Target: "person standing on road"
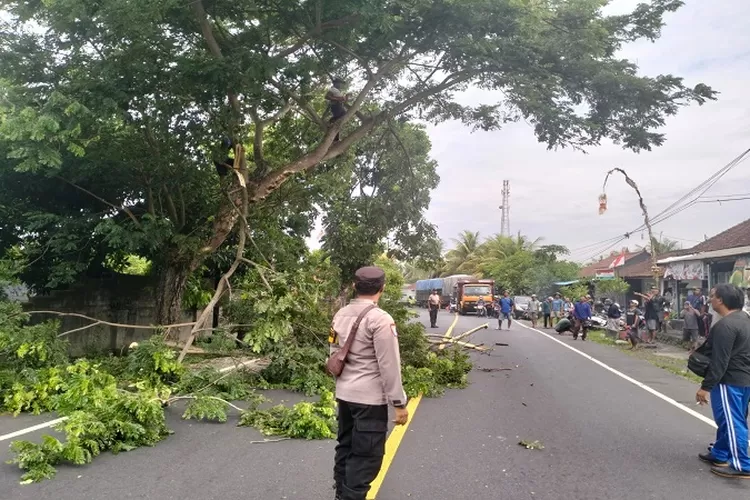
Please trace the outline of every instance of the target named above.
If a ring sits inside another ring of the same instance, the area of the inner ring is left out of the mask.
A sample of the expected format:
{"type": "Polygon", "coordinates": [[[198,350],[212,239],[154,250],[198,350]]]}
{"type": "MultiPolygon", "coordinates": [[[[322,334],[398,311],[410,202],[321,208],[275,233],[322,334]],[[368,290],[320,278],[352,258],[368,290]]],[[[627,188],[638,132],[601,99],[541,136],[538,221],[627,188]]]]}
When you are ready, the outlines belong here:
{"type": "Polygon", "coordinates": [[[431,328],[437,328],[437,320],[438,312],[440,308],[440,303],[441,299],[436,290],[432,290],[432,292],[428,299],[429,314],[430,320],[431,328]]]}
{"type": "Polygon", "coordinates": [[[631,300],[627,311],[626,312],[626,325],[628,338],[631,344],[631,349],[635,349],[640,341],[639,332],[642,317],[642,313],[638,308],[638,300],[631,300]]]}
{"type": "Polygon", "coordinates": [[[705,307],[707,304],[706,298],[702,294],[702,290],[698,287],[693,289],[693,294],[688,296],[687,299],[691,304],[694,310],[701,311],[704,305],[705,307]]]}
{"type": "Polygon", "coordinates": [[[402,385],[399,347],[395,322],[389,314],[376,307],[385,287],[385,272],[379,267],[363,267],[356,272],[354,286],[357,296],[350,304],[338,311],[334,317],[332,327],[331,354],[339,349],[351,333],[355,335],[342,372],[336,379],[335,393],[338,404],[338,444],[335,450],[334,479],[337,500],[365,500],[371,483],[379,473],[384,455],[388,421],[388,401],[395,407],[395,424],[404,425],[408,420],[407,399],[402,385]],[[350,332],[358,318],[365,312],[356,332],[350,332]]]}
{"type": "Polygon", "coordinates": [[[573,339],[576,341],[580,332],[582,336],[582,341],[585,341],[588,333],[588,322],[590,321],[592,313],[591,309],[591,305],[587,297],[588,296],[582,296],[580,301],[575,303],[573,312],[575,320],[575,327],[573,333],[573,339]]]}
{"type": "Polygon", "coordinates": [[[691,353],[698,348],[699,330],[699,325],[700,315],[698,311],[694,309],[689,301],[685,301],[683,310],[681,311],[680,316],[684,320],[683,335],[683,341],[691,342],[691,353]]]}
{"type": "Polygon", "coordinates": [[[635,293],[645,299],[644,307],[645,311],[644,315],[648,332],[646,340],[647,343],[653,343],[655,339],[657,330],[659,330],[660,322],[662,318],[662,300],[658,293],[658,289],[654,286],[652,286],[648,295],[635,293]]]}
{"type": "Polygon", "coordinates": [[[549,296],[542,304],[542,312],[544,320],[544,328],[547,329],[552,327],[551,306],[552,306],[553,298],[549,296]]]}
{"type": "Polygon", "coordinates": [[[713,289],[709,297],[712,308],[722,317],[714,325],[707,340],[708,346],[706,352],[710,357],[707,373],[696,395],[696,401],[702,405],[710,402],[717,427],[716,440],[708,453],[699,454],[700,459],[713,465],[711,472],[722,477],[746,479],[750,479],[750,456],[748,456],[748,430],[747,413],[750,402],[750,317],[742,311],[744,303],[744,295],[738,287],[728,284],[720,284],[713,289]]]}
{"type": "Polygon", "coordinates": [[[574,307],[573,302],[567,297],[564,298],[563,307],[563,313],[565,317],[567,317],[571,315],[573,311],[574,307]]]}
{"type": "Polygon", "coordinates": [[[533,328],[537,328],[538,317],[541,307],[541,303],[537,298],[536,294],[532,294],[531,299],[528,304],[527,311],[533,328]]]}
{"type": "Polygon", "coordinates": [[[564,317],[564,302],[561,297],[560,293],[555,293],[554,298],[551,305],[552,307],[552,315],[554,324],[552,326],[556,325],[557,322],[564,317]]]}
{"type": "Polygon", "coordinates": [[[708,305],[704,305],[701,309],[699,320],[699,335],[702,337],[708,337],[712,324],[713,316],[709,313],[709,309],[708,305]]]}
{"type": "Polygon", "coordinates": [[[608,305],[607,314],[607,329],[610,333],[610,335],[617,339],[619,335],[620,329],[620,320],[622,313],[619,304],[618,304],[608,299],[604,303],[608,305]]]}
{"type": "Polygon", "coordinates": [[[498,320],[498,330],[502,330],[502,324],[504,319],[508,320],[507,321],[508,329],[512,328],[511,327],[512,319],[512,314],[515,306],[514,305],[513,299],[509,297],[509,293],[506,289],[503,294],[503,297],[499,300],[500,314],[498,320]]]}

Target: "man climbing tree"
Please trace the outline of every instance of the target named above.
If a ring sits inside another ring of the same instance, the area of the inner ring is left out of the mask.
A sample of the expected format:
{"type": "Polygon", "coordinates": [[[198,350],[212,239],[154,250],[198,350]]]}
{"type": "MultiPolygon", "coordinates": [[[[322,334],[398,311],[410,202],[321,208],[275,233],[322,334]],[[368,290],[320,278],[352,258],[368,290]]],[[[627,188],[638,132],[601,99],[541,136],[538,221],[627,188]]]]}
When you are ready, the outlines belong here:
{"type": "MultiPolygon", "coordinates": [[[[348,94],[344,93],[343,90],[345,83],[341,78],[334,78],[331,86],[326,94],[326,98],[329,102],[329,106],[332,116],[329,122],[332,124],[346,115],[346,109],[344,105],[348,100],[348,94]]],[[[340,139],[340,133],[335,136],[334,142],[338,142],[340,139]]]]}

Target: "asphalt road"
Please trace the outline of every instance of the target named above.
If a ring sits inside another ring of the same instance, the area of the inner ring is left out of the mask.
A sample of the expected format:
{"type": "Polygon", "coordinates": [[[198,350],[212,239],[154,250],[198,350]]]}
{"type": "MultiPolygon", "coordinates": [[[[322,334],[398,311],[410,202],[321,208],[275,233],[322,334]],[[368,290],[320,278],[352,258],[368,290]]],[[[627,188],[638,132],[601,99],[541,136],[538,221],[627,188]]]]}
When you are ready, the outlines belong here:
{"type": "MultiPolygon", "coordinates": [[[[730,500],[750,497],[750,482],[732,482],[712,475],[696,457],[713,437],[714,429],[704,421],[680,408],[680,404],[705,416],[711,414],[693,404],[696,385],[644,362],[602,345],[553,336],[662,394],[662,399],[540,333],[516,325],[509,331],[495,331],[496,321],[490,321],[493,329],[480,331],[472,340],[490,345],[504,341],[509,347],[497,347],[491,355],[478,356],[468,389],[449,391],[442,399],[422,399],[379,493],[378,500],[423,499],[510,499],[621,499],[730,500]],[[522,439],[542,442],[544,450],[527,449],[516,444],[522,439]]],[[[99,457],[88,467],[62,467],[55,479],[36,485],[18,486],[19,472],[10,465],[0,465],[0,499],[66,500],[133,499],[287,499],[312,500],[332,498],[330,475],[334,442],[292,441],[263,444],[249,444],[262,438],[256,431],[227,424],[183,422],[176,411],[169,417],[176,434],[153,448],[99,457]]],[[[0,419],[0,435],[38,422],[27,416],[24,421],[0,419]]],[[[485,322],[475,317],[460,317],[454,335],[485,322]]],[[[444,331],[454,318],[441,312],[439,331],[444,331]]],[[[0,443],[0,460],[7,460],[6,441],[0,443]]],[[[38,440],[41,430],[24,437],[38,440]]],[[[288,396],[277,392],[277,401],[288,396]]]]}

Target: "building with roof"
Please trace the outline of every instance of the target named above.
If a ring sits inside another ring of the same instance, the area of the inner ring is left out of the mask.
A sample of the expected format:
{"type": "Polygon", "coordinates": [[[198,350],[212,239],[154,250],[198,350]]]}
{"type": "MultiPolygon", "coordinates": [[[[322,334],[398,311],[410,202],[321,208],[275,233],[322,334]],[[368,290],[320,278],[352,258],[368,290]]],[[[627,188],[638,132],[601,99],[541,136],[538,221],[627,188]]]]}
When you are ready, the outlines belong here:
{"type": "MultiPolygon", "coordinates": [[[[627,248],[623,248],[620,252],[612,252],[609,256],[600,258],[599,260],[582,267],[579,271],[579,277],[591,279],[597,278],[602,279],[613,278],[617,269],[644,261],[648,261],[650,257],[647,251],[643,250],[632,252],[627,248]],[[621,258],[623,258],[622,264],[616,261],[621,258]]],[[[623,276],[619,273],[618,276],[623,276]]]]}
{"type": "Polygon", "coordinates": [[[663,270],[665,285],[673,287],[680,299],[687,297],[687,292],[695,288],[706,290],[719,283],[731,283],[746,289],[750,288],[750,218],[708,239],[689,249],[676,253],[659,256],[657,263],[663,270]]]}

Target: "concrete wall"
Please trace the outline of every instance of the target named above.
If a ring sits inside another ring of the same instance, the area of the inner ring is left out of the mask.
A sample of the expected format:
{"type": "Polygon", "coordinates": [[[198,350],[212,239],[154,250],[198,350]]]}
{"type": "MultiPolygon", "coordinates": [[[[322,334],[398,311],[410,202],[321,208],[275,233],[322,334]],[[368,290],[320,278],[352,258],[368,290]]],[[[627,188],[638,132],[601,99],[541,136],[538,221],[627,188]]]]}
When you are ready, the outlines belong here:
{"type": "MultiPolygon", "coordinates": [[[[94,279],[66,290],[59,290],[47,295],[33,297],[24,305],[25,309],[34,311],[47,310],[68,313],[77,313],[113,323],[140,325],[148,326],[156,323],[156,311],[155,288],[152,278],[141,276],[113,275],[106,278],[94,279]]],[[[134,341],[142,341],[152,336],[156,330],[120,327],[105,325],[99,325],[71,334],[66,337],[70,344],[71,355],[77,356],[97,352],[118,352],[134,341]]],[[[51,319],[57,319],[61,324],[60,333],[91,324],[91,320],[69,316],[40,315],[34,314],[31,322],[40,322],[51,319]]],[[[177,331],[170,332],[172,338],[179,337],[183,338],[190,332],[190,327],[185,327],[177,331]]],[[[190,322],[195,320],[195,313],[186,311],[180,322],[190,322]]]]}

